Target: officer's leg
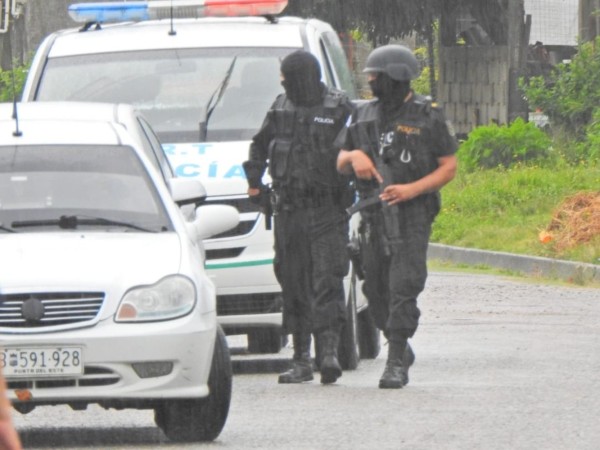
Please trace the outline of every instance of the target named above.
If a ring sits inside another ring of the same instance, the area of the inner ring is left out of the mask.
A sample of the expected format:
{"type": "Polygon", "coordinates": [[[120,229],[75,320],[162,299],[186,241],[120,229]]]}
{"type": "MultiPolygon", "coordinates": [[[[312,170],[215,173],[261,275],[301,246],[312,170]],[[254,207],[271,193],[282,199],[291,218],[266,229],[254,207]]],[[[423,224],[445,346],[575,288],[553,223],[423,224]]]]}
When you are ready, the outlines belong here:
{"type": "Polygon", "coordinates": [[[332,208],[319,208],[313,210],[311,233],[312,283],[312,287],[314,294],[314,331],[318,336],[319,354],[321,359],[319,363],[321,374],[321,383],[326,384],[333,383],[341,376],[342,372],[337,353],[341,328],[346,319],[345,289],[342,281],[349,271],[349,257],[347,248],[348,240],[348,224],[347,219],[343,211],[332,208]]]}
{"type": "Polygon", "coordinates": [[[378,329],[382,330],[386,336],[388,335],[389,299],[389,283],[388,278],[390,259],[385,253],[379,235],[372,234],[368,237],[361,238],[361,256],[365,278],[362,287],[363,292],[368,300],[368,311],[371,315],[378,329]]]}
{"type": "Polygon", "coordinates": [[[284,301],[283,310],[283,328],[285,333],[291,333],[293,337],[294,353],[291,368],[279,376],[278,383],[298,383],[313,380],[312,363],[310,355],[311,337],[311,314],[305,287],[308,283],[308,272],[306,268],[310,261],[310,256],[306,250],[308,244],[306,230],[302,227],[303,218],[299,217],[298,211],[283,211],[276,216],[275,229],[275,272],[282,289],[282,293],[284,301]]]}
{"type": "Polygon", "coordinates": [[[388,359],[384,373],[380,381],[380,388],[400,388],[408,383],[408,368],[414,361],[414,355],[407,339],[413,336],[418,326],[420,311],[417,305],[417,298],[424,288],[427,276],[427,249],[431,225],[426,215],[417,210],[405,215],[402,242],[393,248],[390,269],[390,316],[388,321],[389,335],[388,359]]]}
{"type": "Polygon", "coordinates": [[[402,240],[393,250],[392,260],[390,270],[390,315],[388,323],[391,335],[400,335],[407,338],[412,337],[417,329],[420,313],[417,303],[417,297],[423,291],[427,277],[427,251],[431,228],[431,224],[425,208],[414,208],[403,215],[402,234],[402,240]]]}

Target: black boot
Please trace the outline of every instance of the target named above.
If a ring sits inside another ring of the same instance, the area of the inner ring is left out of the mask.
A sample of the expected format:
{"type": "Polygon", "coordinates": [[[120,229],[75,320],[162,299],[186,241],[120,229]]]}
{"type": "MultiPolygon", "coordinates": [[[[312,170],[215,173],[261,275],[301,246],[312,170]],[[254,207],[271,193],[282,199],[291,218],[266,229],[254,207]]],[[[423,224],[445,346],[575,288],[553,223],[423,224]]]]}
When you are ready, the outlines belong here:
{"type": "Polygon", "coordinates": [[[338,378],[342,376],[342,369],[339,363],[338,358],[339,334],[338,332],[331,330],[323,331],[319,336],[320,353],[321,359],[320,363],[321,383],[324,384],[330,384],[335,382],[338,378]]]}
{"type": "Polygon", "coordinates": [[[384,372],[379,382],[379,388],[386,389],[397,389],[401,388],[408,383],[408,368],[414,361],[414,353],[408,344],[406,339],[398,339],[393,341],[389,341],[388,357],[384,372]]]}
{"type": "Polygon", "coordinates": [[[303,334],[294,334],[293,338],[294,354],[291,368],[287,371],[279,375],[278,382],[282,384],[300,383],[313,380],[313,376],[312,363],[310,355],[311,336],[303,334]]]}

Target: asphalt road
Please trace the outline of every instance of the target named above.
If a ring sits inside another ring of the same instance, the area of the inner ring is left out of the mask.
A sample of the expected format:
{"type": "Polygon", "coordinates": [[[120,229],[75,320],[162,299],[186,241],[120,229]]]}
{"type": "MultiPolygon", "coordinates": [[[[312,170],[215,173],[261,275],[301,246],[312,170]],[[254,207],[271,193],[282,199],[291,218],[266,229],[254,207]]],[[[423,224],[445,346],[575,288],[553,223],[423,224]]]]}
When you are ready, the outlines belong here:
{"type": "Polygon", "coordinates": [[[402,390],[381,390],[376,387],[385,362],[386,346],[378,359],[362,361],[358,370],[345,373],[336,385],[324,386],[317,381],[300,385],[277,385],[274,371],[292,354],[287,348],[279,355],[262,358],[238,355],[234,357],[238,373],[234,378],[234,392],[229,419],[222,433],[213,444],[171,444],[154,425],[151,413],[146,411],[104,411],[93,406],[84,412],[74,412],[65,407],[40,408],[25,416],[15,415],[15,421],[27,449],[189,449],[206,447],[240,449],[563,449],[600,449],[600,289],[542,285],[489,276],[449,273],[433,273],[420,300],[422,315],[421,326],[412,342],[417,359],[410,373],[411,383],[402,390]],[[244,367],[257,369],[256,373],[245,373],[244,367]]]}

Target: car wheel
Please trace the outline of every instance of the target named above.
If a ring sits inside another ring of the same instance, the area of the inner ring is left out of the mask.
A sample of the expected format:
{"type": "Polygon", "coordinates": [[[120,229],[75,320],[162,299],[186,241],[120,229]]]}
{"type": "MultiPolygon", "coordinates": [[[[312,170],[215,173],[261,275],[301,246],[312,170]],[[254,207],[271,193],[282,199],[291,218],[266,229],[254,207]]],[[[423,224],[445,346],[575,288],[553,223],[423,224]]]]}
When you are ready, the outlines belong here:
{"type": "Polygon", "coordinates": [[[352,272],[349,286],[348,299],[346,307],[347,316],[346,321],[340,333],[340,342],[338,350],[338,358],[343,370],[353,370],[357,368],[360,360],[360,352],[358,340],[357,318],[356,305],[356,275],[352,272]]]}
{"type": "Polygon", "coordinates": [[[247,334],[248,344],[248,351],[251,353],[263,354],[270,353],[279,353],[283,344],[283,339],[280,330],[277,328],[265,328],[252,331],[247,334]]]}
{"type": "Polygon", "coordinates": [[[381,349],[380,338],[381,334],[379,329],[377,328],[368,308],[359,314],[358,315],[358,337],[360,353],[360,357],[366,359],[373,359],[377,357],[381,349]]]}
{"type": "Polygon", "coordinates": [[[155,422],[169,439],[177,442],[212,441],[219,435],[225,424],[228,414],[231,399],[232,385],[232,368],[230,355],[225,335],[223,331],[219,325],[217,333],[208,383],[210,393],[207,398],[188,400],[176,400],[168,401],[155,409],[155,422]]]}

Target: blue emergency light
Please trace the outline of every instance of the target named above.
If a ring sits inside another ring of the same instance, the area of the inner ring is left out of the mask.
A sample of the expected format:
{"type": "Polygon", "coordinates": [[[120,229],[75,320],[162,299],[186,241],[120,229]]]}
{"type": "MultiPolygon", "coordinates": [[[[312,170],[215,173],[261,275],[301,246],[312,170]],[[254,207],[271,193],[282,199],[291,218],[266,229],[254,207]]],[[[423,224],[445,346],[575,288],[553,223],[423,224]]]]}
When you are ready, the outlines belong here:
{"type": "Polygon", "coordinates": [[[188,16],[193,9],[193,16],[197,17],[208,16],[252,16],[273,15],[281,13],[287,5],[288,0],[149,0],[145,1],[137,1],[82,3],[70,5],[67,12],[74,21],[82,23],[95,22],[99,23],[129,21],[141,21],[165,17],[165,12],[179,9],[184,10],[188,16]]]}
{"type": "Polygon", "coordinates": [[[99,22],[97,23],[128,21],[134,21],[149,20],[150,18],[147,0],[137,2],[85,3],[73,4],[68,7],[68,12],[71,18],[77,22],[99,22]]]}

